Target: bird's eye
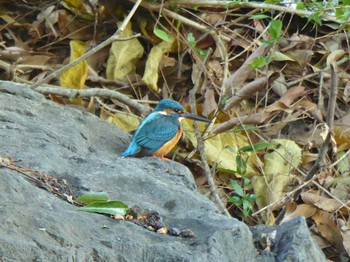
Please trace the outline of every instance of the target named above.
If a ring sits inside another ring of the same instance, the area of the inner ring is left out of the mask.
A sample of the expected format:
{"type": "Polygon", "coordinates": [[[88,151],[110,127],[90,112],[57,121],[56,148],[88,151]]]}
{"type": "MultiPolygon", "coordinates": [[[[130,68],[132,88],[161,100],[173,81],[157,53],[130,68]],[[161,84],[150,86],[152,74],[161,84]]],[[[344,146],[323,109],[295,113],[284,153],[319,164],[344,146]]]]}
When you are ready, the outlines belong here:
{"type": "Polygon", "coordinates": [[[175,112],[178,113],[180,112],[180,109],[174,109],[175,112]]]}

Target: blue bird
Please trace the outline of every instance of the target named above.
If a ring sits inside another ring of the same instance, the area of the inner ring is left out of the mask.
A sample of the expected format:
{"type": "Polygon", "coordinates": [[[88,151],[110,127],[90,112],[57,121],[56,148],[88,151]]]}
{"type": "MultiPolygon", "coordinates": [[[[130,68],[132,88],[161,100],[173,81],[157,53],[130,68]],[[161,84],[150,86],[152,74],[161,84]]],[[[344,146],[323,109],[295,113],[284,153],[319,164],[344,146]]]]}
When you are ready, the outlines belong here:
{"type": "Polygon", "coordinates": [[[182,133],[182,129],[180,123],[181,119],[186,118],[210,123],[211,121],[205,118],[185,112],[184,108],[176,101],[169,99],[162,99],[157,105],[154,111],[144,119],[136,130],[127,149],[121,155],[125,157],[132,156],[136,156],[140,157],[145,156],[156,156],[164,159],[164,156],[171,151],[171,150],[177,143],[181,137],[182,133]]]}

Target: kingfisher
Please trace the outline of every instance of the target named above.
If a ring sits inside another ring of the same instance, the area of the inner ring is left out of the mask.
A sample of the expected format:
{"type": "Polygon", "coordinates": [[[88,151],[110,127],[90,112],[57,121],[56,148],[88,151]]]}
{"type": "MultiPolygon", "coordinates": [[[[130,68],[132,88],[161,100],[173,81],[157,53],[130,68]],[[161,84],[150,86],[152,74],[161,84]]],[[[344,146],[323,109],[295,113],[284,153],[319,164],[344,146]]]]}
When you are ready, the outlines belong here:
{"type": "Polygon", "coordinates": [[[136,130],[127,149],[121,155],[125,157],[132,156],[140,157],[145,156],[154,156],[167,159],[163,157],[172,150],[171,149],[177,144],[182,134],[182,130],[180,122],[183,118],[187,118],[210,123],[211,120],[186,112],[181,104],[171,99],[163,99],[158,103],[153,112],[146,117],[140,124],[136,130]]]}

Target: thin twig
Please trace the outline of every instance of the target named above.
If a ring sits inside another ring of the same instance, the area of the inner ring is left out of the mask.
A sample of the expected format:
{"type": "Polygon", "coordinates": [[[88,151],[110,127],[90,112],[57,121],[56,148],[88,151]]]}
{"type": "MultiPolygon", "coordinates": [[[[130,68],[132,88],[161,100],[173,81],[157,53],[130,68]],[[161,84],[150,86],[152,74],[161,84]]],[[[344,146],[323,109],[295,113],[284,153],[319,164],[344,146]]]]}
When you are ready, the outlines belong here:
{"type": "MultiPolygon", "coordinates": [[[[223,1],[201,0],[178,0],[176,3],[180,6],[184,7],[187,6],[199,8],[201,7],[212,8],[223,8],[227,9],[234,8],[249,8],[265,10],[271,10],[283,12],[297,15],[303,17],[309,17],[315,14],[315,12],[302,10],[281,5],[270,4],[254,2],[236,1],[223,1]]],[[[322,18],[326,20],[335,22],[340,24],[340,22],[336,17],[323,12],[318,15],[322,18]]]]}
{"type": "MultiPolygon", "coordinates": [[[[230,217],[229,213],[221,201],[221,200],[217,192],[217,188],[213,179],[211,171],[206,159],[205,151],[204,146],[204,142],[198,127],[198,125],[195,121],[194,125],[195,127],[195,133],[197,141],[197,148],[200,155],[201,161],[208,183],[211,195],[213,196],[215,202],[219,209],[222,213],[223,214],[230,217]]],[[[196,109],[195,102],[195,96],[194,87],[190,92],[189,99],[192,113],[195,113],[196,109]]]]}
{"type": "MultiPolygon", "coordinates": [[[[153,5],[143,1],[142,6],[150,10],[156,11],[162,13],[162,15],[167,16],[193,28],[205,33],[208,33],[214,37],[218,36],[222,38],[222,40],[227,41],[231,41],[230,37],[226,36],[220,35],[214,30],[210,27],[200,24],[195,21],[185,17],[179,14],[169,10],[165,8],[160,8],[160,6],[158,5],[153,5]]],[[[133,2],[135,1],[129,0],[133,2]]]]}
{"type": "Polygon", "coordinates": [[[113,90],[99,88],[85,89],[81,90],[77,89],[73,89],[57,87],[43,86],[39,86],[34,90],[40,93],[45,95],[50,94],[56,95],[71,99],[76,98],[92,97],[93,96],[108,98],[112,98],[117,100],[134,109],[139,113],[143,115],[146,115],[151,112],[151,108],[143,105],[131,99],[127,96],[123,94],[113,90]]]}
{"type": "Polygon", "coordinates": [[[35,84],[30,87],[35,90],[37,87],[45,83],[46,83],[55,78],[68,69],[76,65],[82,61],[117,40],[118,40],[118,36],[125,28],[141,3],[143,1],[141,0],[137,0],[133,7],[126,18],[124,20],[120,27],[117,30],[112,36],[97,46],[91,49],[83,55],[70,63],[55,71],[51,73],[51,74],[35,83],[35,84]]]}
{"type": "MultiPolygon", "coordinates": [[[[207,179],[211,195],[212,195],[217,206],[222,213],[223,214],[229,217],[231,217],[229,213],[221,201],[221,200],[217,192],[218,191],[216,186],[209,166],[207,162],[205,152],[204,145],[204,141],[198,127],[198,123],[194,122],[195,136],[196,134],[197,144],[197,149],[200,155],[202,166],[207,179]]],[[[196,109],[195,97],[196,91],[199,85],[200,80],[203,70],[201,70],[199,75],[195,81],[195,83],[194,87],[190,90],[189,95],[189,101],[192,113],[197,114],[196,109]]],[[[206,61],[206,59],[203,63],[203,65],[206,61]]]]}

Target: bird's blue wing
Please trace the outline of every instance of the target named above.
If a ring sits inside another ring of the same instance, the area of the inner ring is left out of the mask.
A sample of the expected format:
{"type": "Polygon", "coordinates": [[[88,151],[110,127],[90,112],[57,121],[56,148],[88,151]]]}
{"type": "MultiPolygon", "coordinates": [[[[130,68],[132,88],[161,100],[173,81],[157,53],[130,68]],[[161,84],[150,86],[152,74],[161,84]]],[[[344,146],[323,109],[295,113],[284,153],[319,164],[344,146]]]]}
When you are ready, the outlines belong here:
{"type": "Polygon", "coordinates": [[[174,137],[180,128],[180,124],[177,118],[173,116],[169,115],[164,115],[158,112],[154,112],[144,119],[136,131],[133,137],[127,150],[122,154],[123,156],[134,155],[143,156],[151,154],[163,146],[163,145],[174,137]]]}
{"type": "Polygon", "coordinates": [[[163,146],[167,142],[174,138],[178,131],[180,127],[180,123],[177,118],[173,116],[160,114],[158,113],[153,116],[145,123],[138,133],[136,137],[136,143],[142,148],[139,155],[149,155],[157,150],[163,146]]]}

